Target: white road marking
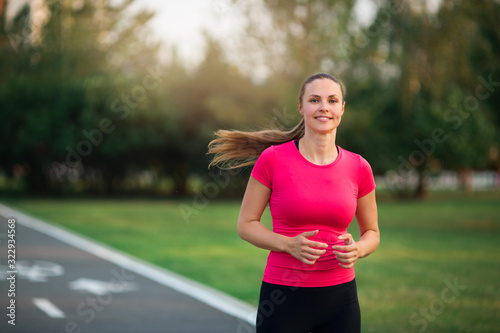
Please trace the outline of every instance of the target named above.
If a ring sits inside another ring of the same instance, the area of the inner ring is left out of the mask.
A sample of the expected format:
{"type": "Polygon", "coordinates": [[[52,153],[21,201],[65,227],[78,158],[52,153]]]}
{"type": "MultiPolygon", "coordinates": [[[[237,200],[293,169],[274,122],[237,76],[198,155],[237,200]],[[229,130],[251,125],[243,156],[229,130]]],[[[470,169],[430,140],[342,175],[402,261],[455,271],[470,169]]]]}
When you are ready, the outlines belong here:
{"type": "Polygon", "coordinates": [[[33,298],[33,303],[41,310],[46,313],[49,317],[54,318],[65,318],[65,315],[63,311],[62,311],[58,308],[46,298],[33,298]]]}
{"type": "Polygon", "coordinates": [[[69,283],[69,288],[72,290],[84,291],[96,295],[105,295],[111,293],[121,293],[138,290],[138,287],[135,283],[129,282],[119,286],[114,286],[114,284],[110,282],[103,281],[92,279],[85,278],[81,278],[76,280],[69,283]]]}
{"type": "Polygon", "coordinates": [[[30,216],[2,204],[0,204],[0,211],[5,218],[16,217],[16,221],[24,226],[38,231],[65,243],[94,255],[121,267],[126,271],[135,273],[189,296],[225,313],[242,320],[254,326],[255,324],[257,312],[257,308],[249,304],[224,293],[168,270],[131,256],[91,239],[85,237],[74,232],[30,216]]]}

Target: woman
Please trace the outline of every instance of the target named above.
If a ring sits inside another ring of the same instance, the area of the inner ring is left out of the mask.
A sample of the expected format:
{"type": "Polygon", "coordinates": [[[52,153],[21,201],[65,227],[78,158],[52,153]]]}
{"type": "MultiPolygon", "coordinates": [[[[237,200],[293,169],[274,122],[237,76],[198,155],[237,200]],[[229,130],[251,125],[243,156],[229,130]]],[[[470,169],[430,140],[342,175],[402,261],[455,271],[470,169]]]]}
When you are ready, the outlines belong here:
{"type": "Polygon", "coordinates": [[[238,220],[238,233],[241,238],[256,246],[270,251],[262,282],[257,319],[257,332],[289,333],[324,332],[360,332],[360,313],[353,267],[359,258],[363,258],[375,251],[379,243],[379,234],[374,179],[369,163],[360,156],[345,150],[335,144],[337,129],[345,109],[344,90],[341,82],[329,74],[317,73],[306,79],[299,93],[298,108],[303,119],[293,130],[286,132],[271,130],[257,132],[217,131],[219,138],[211,142],[209,153],[216,154],[211,165],[219,164],[223,167],[234,168],[255,163],[244,195],[238,220]],[[260,221],[263,211],[269,202],[273,223],[273,231],[266,228],[260,221]],[[360,237],[357,243],[346,230],[355,215],[359,226],[360,237]]]}

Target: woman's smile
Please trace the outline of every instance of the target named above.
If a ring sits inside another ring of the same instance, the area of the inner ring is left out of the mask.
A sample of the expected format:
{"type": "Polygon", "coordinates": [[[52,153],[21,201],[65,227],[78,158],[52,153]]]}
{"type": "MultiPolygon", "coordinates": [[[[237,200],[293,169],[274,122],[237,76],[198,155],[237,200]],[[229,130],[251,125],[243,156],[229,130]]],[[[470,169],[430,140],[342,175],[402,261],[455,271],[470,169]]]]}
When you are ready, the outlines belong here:
{"type": "Polygon", "coordinates": [[[314,118],[322,122],[328,122],[326,121],[332,120],[332,118],[325,116],[318,116],[314,118]]]}

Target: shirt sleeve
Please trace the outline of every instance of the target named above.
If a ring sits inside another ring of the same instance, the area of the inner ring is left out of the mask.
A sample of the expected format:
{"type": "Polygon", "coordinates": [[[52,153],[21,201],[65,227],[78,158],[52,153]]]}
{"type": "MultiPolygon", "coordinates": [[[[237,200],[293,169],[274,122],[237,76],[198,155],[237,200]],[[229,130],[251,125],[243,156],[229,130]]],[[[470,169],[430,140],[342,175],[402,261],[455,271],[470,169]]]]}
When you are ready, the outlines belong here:
{"type": "Polygon", "coordinates": [[[358,199],[366,195],[375,189],[376,186],[372,169],[369,163],[362,157],[360,157],[359,183],[358,186],[358,199]]]}
{"type": "Polygon", "coordinates": [[[272,146],[263,151],[257,160],[250,175],[253,177],[264,185],[270,189],[272,189],[272,183],[274,172],[275,160],[275,156],[274,147],[272,146]]]}

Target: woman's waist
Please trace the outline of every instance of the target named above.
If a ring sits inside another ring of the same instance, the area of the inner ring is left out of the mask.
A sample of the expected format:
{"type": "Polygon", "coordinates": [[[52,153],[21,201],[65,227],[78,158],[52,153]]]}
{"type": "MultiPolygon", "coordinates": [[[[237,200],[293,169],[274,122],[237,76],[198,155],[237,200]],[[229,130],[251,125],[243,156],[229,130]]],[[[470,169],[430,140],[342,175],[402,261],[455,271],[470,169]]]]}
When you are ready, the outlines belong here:
{"type": "Polygon", "coordinates": [[[330,249],[335,245],[344,245],[343,240],[339,239],[339,236],[346,233],[348,231],[345,229],[324,228],[316,226],[312,226],[311,228],[275,228],[272,230],[276,233],[289,237],[294,237],[302,233],[307,232],[318,230],[317,234],[308,238],[309,240],[324,243],[328,245],[328,249],[330,249]]]}
{"type": "Polygon", "coordinates": [[[326,251],[315,263],[311,265],[303,263],[288,253],[271,251],[268,257],[267,264],[277,267],[283,267],[296,270],[308,271],[321,270],[327,270],[339,267],[337,259],[333,252],[333,246],[344,245],[344,241],[338,238],[347,231],[345,230],[330,230],[318,228],[314,229],[314,225],[313,228],[303,229],[275,229],[272,231],[290,237],[294,237],[304,232],[318,230],[317,234],[308,238],[309,240],[323,243],[327,245],[327,248],[317,247],[312,247],[318,249],[325,249],[326,251]]]}
{"type": "Polygon", "coordinates": [[[326,253],[316,260],[314,264],[307,264],[302,262],[294,257],[288,253],[284,252],[279,252],[271,251],[268,257],[267,261],[267,265],[270,266],[286,268],[291,270],[304,271],[314,271],[329,270],[339,268],[341,268],[338,261],[333,253],[333,250],[330,245],[326,250],[326,253]]]}
{"type": "Polygon", "coordinates": [[[264,272],[263,281],[270,283],[299,287],[320,287],[337,285],[351,281],[355,276],[354,268],[345,269],[337,265],[336,268],[317,270],[297,270],[297,266],[290,268],[270,265],[268,264],[264,272]]]}

